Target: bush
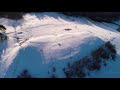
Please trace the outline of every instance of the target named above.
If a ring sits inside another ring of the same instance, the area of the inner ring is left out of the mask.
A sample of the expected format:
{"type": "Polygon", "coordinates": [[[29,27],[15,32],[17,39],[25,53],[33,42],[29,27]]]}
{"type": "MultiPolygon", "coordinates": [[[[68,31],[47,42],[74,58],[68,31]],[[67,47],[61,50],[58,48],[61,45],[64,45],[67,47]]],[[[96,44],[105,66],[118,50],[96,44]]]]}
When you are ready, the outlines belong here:
{"type": "Polygon", "coordinates": [[[70,65],[66,68],[65,67],[64,72],[67,78],[78,77],[80,78],[85,76],[84,67],[82,63],[80,62],[75,62],[74,64],[70,65]]]}
{"type": "Polygon", "coordinates": [[[101,47],[96,50],[92,52],[92,56],[97,60],[101,58],[105,59],[109,59],[109,52],[106,51],[104,47],[101,47]]]}
{"type": "Polygon", "coordinates": [[[64,72],[67,78],[78,77],[78,78],[85,77],[87,74],[88,73],[91,71],[93,71],[97,70],[97,71],[101,69],[102,61],[105,67],[107,64],[106,65],[106,60],[111,60],[109,59],[111,56],[114,61],[116,57],[116,53],[115,46],[110,43],[111,42],[106,42],[105,44],[96,50],[92,52],[90,56],[87,56],[83,58],[76,62],[75,62],[72,64],[71,65],[68,63],[67,67],[63,69],[64,72]],[[88,72],[85,71],[87,70],[88,72]]]}
{"type": "Polygon", "coordinates": [[[115,45],[113,45],[109,42],[108,41],[105,45],[105,47],[109,50],[107,51],[111,53],[110,54],[113,60],[115,60],[117,52],[115,48],[115,45]]]}
{"type": "Polygon", "coordinates": [[[112,59],[115,59],[115,56],[117,52],[116,53],[115,45],[113,45],[109,42],[106,42],[105,45],[104,45],[96,50],[92,52],[92,55],[96,60],[101,58],[102,59],[109,59],[111,55],[112,59]]]}
{"type": "Polygon", "coordinates": [[[66,78],[72,78],[76,77],[80,78],[85,77],[86,74],[85,73],[83,69],[84,68],[74,68],[73,66],[73,69],[65,70],[64,72],[66,76],[66,78]]]}
{"type": "MultiPolygon", "coordinates": [[[[83,63],[85,67],[89,67],[92,62],[92,60],[90,58],[86,57],[84,58],[83,58],[79,61],[82,61],[78,63],[83,63]]],[[[83,66],[83,65],[82,64],[82,66],[83,66]]]]}
{"type": "Polygon", "coordinates": [[[104,52],[104,49],[101,47],[96,50],[92,52],[92,56],[96,59],[99,59],[104,52]]]}
{"type": "Polygon", "coordinates": [[[6,30],[6,27],[2,25],[0,25],[0,30],[6,30]]]}
{"type": "Polygon", "coordinates": [[[32,78],[28,71],[29,70],[23,70],[21,74],[16,77],[18,78],[32,78]]]}
{"type": "Polygon", "coordinates": [[[52,69],[52,72],[56,72],[56,68],[54,66],[52,69]]]}
{"type": "Polygon", "coordinates": [[[116,54],[117,53],[115,49],[115,45],[113,45],[109,42],[108,41],[105,45],[105,47],[107,47],[111,53],[116,54]]]}
{"type": "Polygon", "coordinates": [[[100,70],[101,66],[101,63],[98,61],[93,61],[92,66],[91,64],[91,69],[92,71],[96,70],[100,70]]]}
{"type": "Polygon", "coordinates": [[[89,70],[91,71],[95,70],[99,70],[100,69],[100,65],[101,63],[100,59],[96,59],[88,57],[84,57],[86,58],[81,59],[81,63],[83,63],[84,67],[89,70]]]}
{"type": "Polygon", "coordinates": [[[5,34],[0,33],[0,41],[3,41],[8,39],[7,35],[5,34]]]}
{"type": "Polygon", "coordinates": [[[6,40],[8,38],[6,34],[6,30],[5,32],[6,28],[6,27],[2,25],[0,25],[0,41],[6,40]]]}
{"type": "Polygon", "coordinates": [[[52,76],[49,78],[57,78],[53,73],[52,76]]]}

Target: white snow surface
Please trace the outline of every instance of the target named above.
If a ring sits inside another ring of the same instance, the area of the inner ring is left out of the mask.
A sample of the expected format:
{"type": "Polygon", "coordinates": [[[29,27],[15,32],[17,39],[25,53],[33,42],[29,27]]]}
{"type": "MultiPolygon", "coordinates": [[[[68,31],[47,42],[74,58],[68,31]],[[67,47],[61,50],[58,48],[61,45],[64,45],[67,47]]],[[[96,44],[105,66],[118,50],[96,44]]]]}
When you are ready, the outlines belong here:
{"type": "Polygon", "coordinates": [[[102,69],[98,72],[93,72],[88,78],[93,77],[97,78],[110,77],[114,78],[115,77],[120,77],[120,54],[120,42],[119,44],[120,38],[120,33],[114,30],[118,28],[118,26],[106,23],[101,23],[95,22],[83,17],[78,18],[74,17],[70,17],[60,14],[53,12],[46,12],[42,13],[30,13],[26,14],[22,20],[11,20],[3,18],[0,19],[0,23],[6,26],[7,27],[7,31],[6,31],[9,38],[8,41],[7,41],[0,43],[0,78],[16,78],[23,70],[27,69],[32,76],[38,78],[48,78],[52,76],[53,74],[59,78],[64,78],[65,76],[63,70],[64,66],[65,68],[69,62],[71,63],[76,61],[83,57],[88,55],[94,50],[100,46],[106,41],[110,41],[114,44],[116,45],[117,54],[117,58],[115,62],[108,62],[110,63],[106,67],[102,67],[102,69]],[[52,67],[56,67],[56,72],[52,72],[52,67]],[[72,29],[68,31],[64,29],[72,29]]]}

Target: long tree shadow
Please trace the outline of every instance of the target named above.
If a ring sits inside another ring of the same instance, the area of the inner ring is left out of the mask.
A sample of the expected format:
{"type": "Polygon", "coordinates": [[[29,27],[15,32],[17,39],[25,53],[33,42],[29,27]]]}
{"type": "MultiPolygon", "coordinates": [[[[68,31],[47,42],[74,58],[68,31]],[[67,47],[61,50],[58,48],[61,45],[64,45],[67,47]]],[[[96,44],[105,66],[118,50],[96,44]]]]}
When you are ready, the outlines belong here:
{"type": "Polygon", "coordinates": [[[82,24],[92,25],[92,23],[87,19],[81,16],[82,17],[75,17],[69,16],[56,12],[57,13],[53,12],[44,12],[42,13],[31,13],[31,15],[35,15],[37,18],[41,20],[45,18],[43,17],[49,16],[50,18],[54,18],[60,21],[62,19],[69,22],[73,22],[77,23],[82,24]]]}
{"type": "MultiPolygon", "coordinates": [[[[108,30],[115,32],[117,31],[113,29],[117,29],[118,27],[119,26],[118,25],[107,23],[106,24],[102,22],[97,22],[92,20],[88,17],[80,16],[79,17],[69,16],[63,14],[59,12],[40,12],[36,13],[38,12],[32,12],[34,13],[29,13],[30,15],[34,15],[35,16],[40,20],[44,19],[46,16],[50,16],[48,17],[56,19],[60,21],[62,19],[69,22],[74,22],[80,24],[84,24],[92,26],[92,25],[96,25],[97,26],[105,29],[108,30]],[[117,28],[114,28],[110,26],[112,26],[117,27],[117,28]],[[110,25],[107,25],[108,24],[110,25]]],[[[20,25],[22,25],[23,21],[24,23],[24,18],[12,20],[7,19],[3,18],[1,18],[0,21],[0,23],[4,25],[13,26],[15,28],[20,25]]]]}
{"type": "Polygon", "coordinates": [[[110,23],[101,22],[91,21],[93,24],[94,25],[101,28],[114,32],[118,33],[117,28],[118,30],[119,26],[114,24],[110,23]]]}
{"type": "Polygon", "coordinates": [[[114,32],[119,33],[115,30],[118,29],[119,26],[116,24],[111,23],[101,22],[94,21],[88,17],[82,17],[84,16],[78,17],[76,17],[64,15],[60,13],[55,13],[51,12],[53,13],[46,12],[42,12],[44,13],[39,14],[41,13],[31,13],[31,14],[36,16],[37,18],[41,20],[45,18],[44,17],[48,16],[52,18],[54,18],[58,20],[61,20],[62,19],[69,22],[74,22],[79,24],[83,24],[92,26],[96,26],[95,25],[101,28],[114,32]]]}

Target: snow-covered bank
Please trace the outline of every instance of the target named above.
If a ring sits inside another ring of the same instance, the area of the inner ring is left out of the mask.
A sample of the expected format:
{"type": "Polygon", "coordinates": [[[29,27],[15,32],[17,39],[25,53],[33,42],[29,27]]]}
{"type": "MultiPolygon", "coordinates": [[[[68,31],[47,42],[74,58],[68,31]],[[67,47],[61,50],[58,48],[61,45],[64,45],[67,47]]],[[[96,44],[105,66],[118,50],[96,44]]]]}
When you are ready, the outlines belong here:
{"type": "MultiPolygon", "coordinates": [[[[61,14],[46,12],[47,13],[35,13],[27,14],[25,15],[23,20],[16,21],[12,20],[4,19],[5,18],[0,19],[0,23],[6,26],[7,28],[7,34],[9,38],[8,42],[6,43],[6,47],[4,47],[1,43],[0,47],[2,51],[1,55],[0,64],[0,77],[13,78],[17,77],[24,69],[27,69],[33,77],[45,77],[49,78],[50,77],[54,74],[58,77],[65,77],[64,72],[63,74],[63,69],[68,63],[69,62],[73,62],[80,59],[81,58],[88,55],[94,50],[104,43],[104,41],[109,41],[109,40],[114,44],[116,45],[118,57],[119,57],[120,51],[120,46],[119,42],[120,38],[120,33],[115,30],[118,26],[111,25],[106,23],[97,23],[82,17],[81,18],[69,17],[65,16],[61,14]],[[56,72],[52,72],[52,67],[56,67],[56,72]],[[71,29],[69,31],[65,30],[67,29],[71,29]]],[[[103,68],[100,72],[101,72],[99,75],[95,73],[96,74],[90,77],[98,77],[102,76],[109,77],[110,74],[104,75],[106,73],[101,73],[103,72],[113,68],[113,70],[115,69],[115,65],[114,64],[113,66],[114,62],[111,67],[106,69],[103,68]]],[[[119,58],[116,62],[118,66],[119,58]]],[[[120,71],[115,71],[118,72],[120,75],[120,71]]],[[[114,74],[111,75],[114,77],[114,74]]]]}
{"type": "MultiPolygon", "coordinates": [[[[29,46],[28,46],[25,48],[21,48],[17,56],[13,61],[14,61],[12,65],[10,66],[9,70],[6,75],[6,77],[16,77],[16,76],[20,74],[18,73],[23,71],[22,70],[26,69],[30,72],[32,76],[37,77],[50,77],[51,73],[49,74],[47,73],[52,71],[51,70],[54,66],[56,69],[56,73],[54,74],[58,77],[63,77],[64,74],[62,70],[68,63],[69,62],[73,62],[77,60],[78,60],[84,56],[85,56],[90,53],[90,51],[94,50],[96,48],[103,43],[101,40],[95,37],[88,38],[83,36],[82,38],[78,39],[79,38],[77,35],[72,38],[74,39],[70,39],[70,38],[64,40],[65,36],[61,38],[63,39],[61,40],[57,39],[54,41],[53,42],[52,38],[48,37],[44,39],[37,39],[36,41],[32,41],[31,45],[29,42],[29,46]],[[57,45],[60,43],[61,46],[57,45]],[[47,41],[49,38],[49,42],[47,41]],[[82,42],[79,42],[80,41],[82,42]],[[90,47],[92,48],[89,48],[90,47]],[[13,75],[14,73],[14,76],[13,75]]],[[[53,37],[54,39],[56,38],[54,37],[53,37]]],[[[70,36],[72,36],[71,34],[70,36]]],[[[68,35],[67,36],[68,38],[68,35]]]]}

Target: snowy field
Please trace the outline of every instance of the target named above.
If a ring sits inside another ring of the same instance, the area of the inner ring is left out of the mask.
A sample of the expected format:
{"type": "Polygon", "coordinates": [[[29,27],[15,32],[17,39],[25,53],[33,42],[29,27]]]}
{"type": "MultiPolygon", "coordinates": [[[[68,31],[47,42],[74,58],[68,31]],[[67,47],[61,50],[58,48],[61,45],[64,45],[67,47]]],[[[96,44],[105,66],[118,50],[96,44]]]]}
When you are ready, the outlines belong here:
{"type": "MultiPolygon", "coordinates": [[[[101,70],[97,72],[93,72],[88,78],[113,78],[120,77],[120,42],[120,33],[115,30],[119,27],[116,25],[105,23],[99,23],[91,20],[87,18],[81,17],[80,18],[70,17],[60,14],[51,12],[47,12],[43,13],[30,13],[23,16],[25,17],[21,20],[16,21],[3,18],[0,19],[0,24],[1,24],[5,25],[7,29],[6,31],[9,38],[7,42],[2,42],[0,45],[0,78],[15,78],[25,69],[27,69],[33,77],[40,78],[48,78],[52,76],[53,74],[57,76],[59,78],[64,78],[65,76],[63,70],[64,66],[65,68],[69,62],[74,62],[85,56],[89,55],[91,52],[100,46],[105,42],[110,40],[112,44],[115,44],[117,52],[117,57],[115,63],[114,61],[108,62],[107,68],[103,66],[101,70]],[[52,72],[52,68],[56,67],[56,72],[52,72]]],[[[120,24],[118,19],[117,23],[120,24]]]]}

